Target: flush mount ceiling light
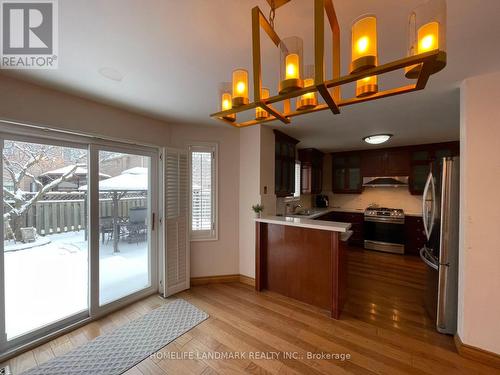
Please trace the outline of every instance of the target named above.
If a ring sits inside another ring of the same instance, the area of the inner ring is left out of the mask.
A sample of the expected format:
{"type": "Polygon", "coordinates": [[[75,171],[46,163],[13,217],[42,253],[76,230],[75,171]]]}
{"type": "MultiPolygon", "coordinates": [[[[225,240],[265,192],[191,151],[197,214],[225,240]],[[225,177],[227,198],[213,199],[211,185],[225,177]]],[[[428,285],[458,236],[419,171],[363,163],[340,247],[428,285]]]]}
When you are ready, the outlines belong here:
{"type": "Polygon", "coordinates": [[[340,35],[340,28],[332,0],[314,0],[314,64],[311,69],[304,69],[303,42],[299,37],[280,38],[274,28],[275,10],[292,0],[267,0],[271,8],[268,21],[258,6],[252,8],[252,28],[253,90],[250,90],[248,69],[236,68],[232,74],[232,84],[221,84],[218,97],[219,111],[209,116],[236,127],[244,127],[278,120],[286,124],[290,122],[292,117],[328,109],[339,115],[341,107],[425,89],[431,75],[437,73],[446,66],[446,0],[429,0],[411,12],[408,24],[408,57],[380,65],[377,46],[377,17],[373,15],[365,15],[356,19],[352,25],[351,65],[347,75],[341,76],[340,35]],[[261,28],[280,51],[280,81],[275,93],[271,95],[271,90],[262,86],[261,57],[261,28]],[[409,79],[417,79],[414,83],[400,87],[379,91],[378,76],[398,70],[404,70],[404,76],[409,79]],[[332,79],[325,79],[325,13],[329,24],[332,37],[332,79]],[[341,86],[356,82],[356,95],[351,98],[341,98],[341,86]],[[244,122],[237,122],[237,113],[254,110],[254,119],[244,122]],[[274,107],[274,103],[283,103],[283,110],[279,110],[274,107]],[[318,95],[322,98],[325,103],[318,103],[318,95]],[[249,93],[253,93],[253,102],[250,101],[249,93]]]}
{"type": "Polygon", "coordinates": [[[394,135],[390,134],[377,134],[379,135],[375,135],[364,137],[363,139],[366,143],[373,144],[381,144],[386,142],[394,135]]]}

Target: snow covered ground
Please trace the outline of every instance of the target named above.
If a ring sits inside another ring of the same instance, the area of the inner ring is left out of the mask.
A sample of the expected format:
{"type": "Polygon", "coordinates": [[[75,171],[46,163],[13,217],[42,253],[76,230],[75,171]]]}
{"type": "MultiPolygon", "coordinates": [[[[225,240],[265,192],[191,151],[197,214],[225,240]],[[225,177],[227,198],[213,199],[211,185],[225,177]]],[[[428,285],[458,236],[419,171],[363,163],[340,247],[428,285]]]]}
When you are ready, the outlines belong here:
{"type": "MultiPolygon", "coordinates": [[[[88,308],[88,246],[84,236],[84,231],[57,234],[45,237],[51,239],[50,243],[23,250],[5,252],[6,319],[6,331],[9,339],[85,310],[88,308]]],[[[100,245],[100,303],[104,304],[144,288],[150,285],[148,270],[148,249],[147,242],[129,244],[125,241],[120,241],[119,245],[120,253],[113,254],[112,241],[100,245]]],[[[6,241],[5,247],[13,244],[6,241]]]]}

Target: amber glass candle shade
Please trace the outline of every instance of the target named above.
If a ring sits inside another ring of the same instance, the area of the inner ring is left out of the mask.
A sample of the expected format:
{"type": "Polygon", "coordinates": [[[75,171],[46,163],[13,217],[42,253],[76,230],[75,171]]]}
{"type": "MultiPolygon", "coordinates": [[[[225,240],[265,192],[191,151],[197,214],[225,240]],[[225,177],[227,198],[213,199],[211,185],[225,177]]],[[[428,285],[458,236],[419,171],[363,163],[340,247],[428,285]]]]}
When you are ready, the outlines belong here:
{"type": "MultiPolygon", "coordinates": [[[[227,82],[224,82],[220,84],[219,94],[220,102],[220,111],[224,111],[232,109],[231,83],[227,82]]],[[[228,121],[233,122],[236,120],[236,114],[232,114],[224,116],[222,118],[228,121]]]]}
{"type": "MultiPolygon", "coordinates": [[[[255,118],[257,119],[255,120],[260,120],[267,119],[269,116],[268,112],[263,109],[259,107],[257,107],[255,111],[256,113],[255,118]]],[[[261,91],[261,99],[265,99],[269,98],[270,94],[270,90],[267,88],[262,88],[261,91]]]]}
{"type": "Polygon", "coordinates": [[[233,71],[232,78],[232,107],[238,107],[249,103],[248,90],[248,71],[241,69],[237,69],[233,71]]]}
{"type": "Polygon", "coordinates": [[[371,76],[358,80],[356,84],[356,97],[361,98],[365,97],[370,96],[377,93],[378,91],[378,77],[376,76],[371,76]]]}
{"type": "MultiPolygon", "coordinates": [[[[432,67],[431,74],[434,74],[445,68],[447,63],[446,44],[446,4],[445,0],[430,0],[415,9],[410,15],[409,30],[409,56],[439,50],[437,58],[432,67]]],[[[421,71],[422,64],[418,64],[405,69],[407,78],[417,79],[421,71]]]]}
{"type": "MultiPolygon", "coordinates": [[[[300,96],[297,100],[297,110],[302,110],[311,109],[317,106],[317,96],[315,92],[311,92],[300,96]]],[[[314,86],[314,79],[310,78],[308,78],[304,80],[304,87],[307,87],[314,86]]]]}
{"type": "Polygon", "coordinates": [[[280,43],[280,75],[279,94],[283,94],[294,90],[302,88],[304,84],[301,78],[303,69],[302,70],[303,52],[303,44],[302,39],[295,37],[284,38],[280,43]]]}
{"type": "Polygon", "coordinates": [[[365,16],[364,17],[354,22],[352,29],[352,52],[351,73],[359,72],[377,66],[378,61],[377,46],[377,21],[375,16],[365,16]]]}

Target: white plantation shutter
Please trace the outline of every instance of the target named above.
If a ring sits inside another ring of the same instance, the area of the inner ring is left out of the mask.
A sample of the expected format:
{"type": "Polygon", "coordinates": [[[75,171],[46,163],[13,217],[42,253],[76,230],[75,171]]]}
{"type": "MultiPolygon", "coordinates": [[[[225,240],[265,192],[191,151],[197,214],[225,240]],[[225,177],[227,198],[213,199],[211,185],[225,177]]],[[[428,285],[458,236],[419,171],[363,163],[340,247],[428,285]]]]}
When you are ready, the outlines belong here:
{"type": "Polygon", "coordinates": [[[163,154],[164,164],[164,176],[165,212],[164,229],[165,237],[164,241],[165,247],[165,273],[164,280],[166,280],[163,293],[165,297],[177,293],[190,287],[189,236],[189,200],[189,179],[188,152],[184,150],[179,150],[167,148],[163,154]]]}
{"type": "Polygon", "coordinates": [[[191,239],[194,240],[216,239],[216,146],[205,145],[190,146],[191,168],[191,239]]]}

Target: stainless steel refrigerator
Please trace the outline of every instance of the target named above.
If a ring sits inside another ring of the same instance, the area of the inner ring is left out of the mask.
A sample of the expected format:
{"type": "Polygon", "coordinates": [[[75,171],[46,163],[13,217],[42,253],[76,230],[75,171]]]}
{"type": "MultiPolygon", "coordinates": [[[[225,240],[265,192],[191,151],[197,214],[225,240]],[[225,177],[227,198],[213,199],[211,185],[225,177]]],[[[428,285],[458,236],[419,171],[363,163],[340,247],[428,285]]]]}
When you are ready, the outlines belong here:
{"type": "Polygon", "coordinates": [[[427,243],[420,251],[420,256],[427,266],[425,304],[428,313],[435,319],[437,330],[442,333],[455,334],[457,327],[458,277],[459,227],[459,157],[447,157],[433,167],[428,177],[423,196],[423,220],[427,243]]]}

